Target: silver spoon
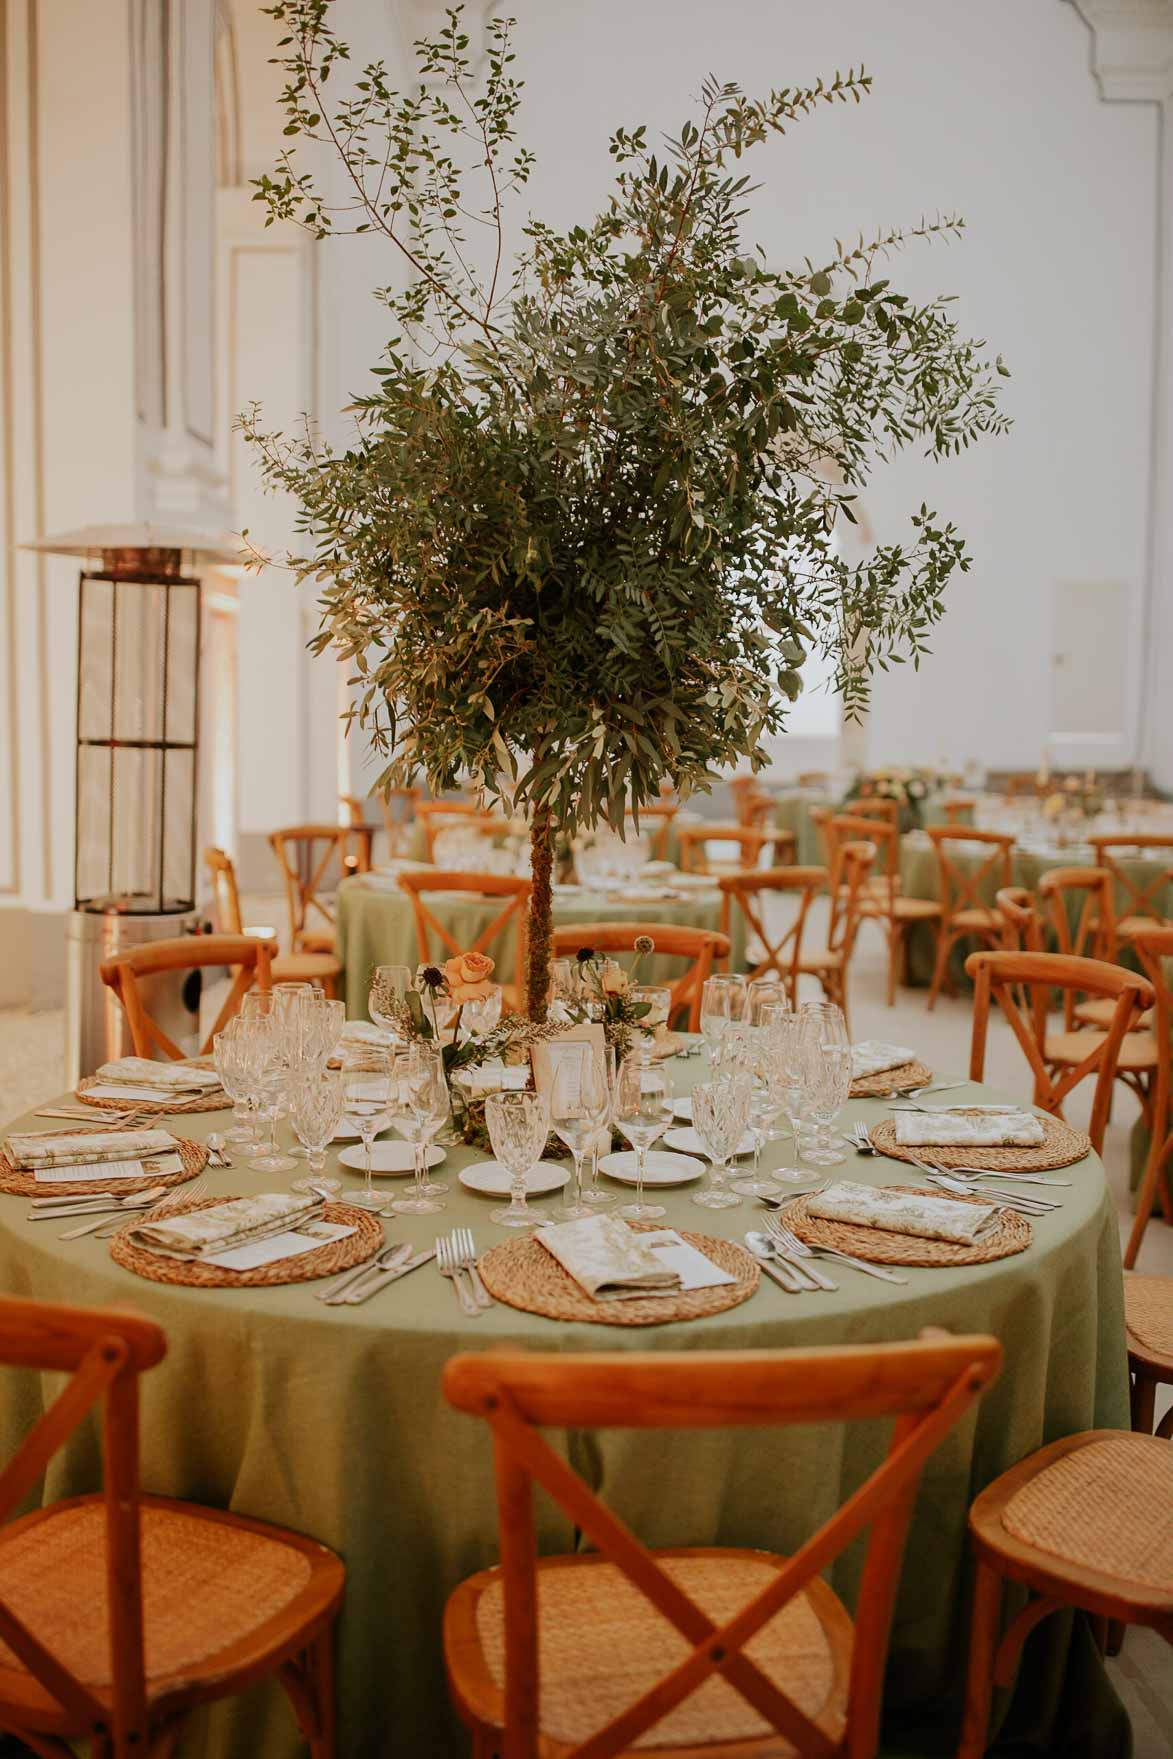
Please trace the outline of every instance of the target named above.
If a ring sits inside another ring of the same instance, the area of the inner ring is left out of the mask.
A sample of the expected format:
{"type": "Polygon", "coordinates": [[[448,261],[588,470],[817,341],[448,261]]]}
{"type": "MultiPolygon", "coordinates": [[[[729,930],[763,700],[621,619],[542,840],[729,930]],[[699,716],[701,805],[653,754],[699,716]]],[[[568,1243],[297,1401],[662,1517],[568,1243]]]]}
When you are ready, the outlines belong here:
{"type": "Polygon", "coordinates": [[[818,1289],[829,1292],[837,1292],[838,1285],[821,1269],[785,1249],[784,1245],[773,1234],[754,1232],[745,1236],[752,1252],[756,1250],[756,1245],[762,1245],[770,1256],[785,1264],[787,1268],[810,1280],[818,1289]]]}
{"type": "Polygon", "coordinates": [[[31,1211],[27,1219],[34,1221],[49,1219],[61,1219],[75,1216],[112,1213],[124,1209],[133,1209],[149,1206],[169,1189],[164,1185],[160,1185],[120,1198],[111,1195],[99,1197],[93,1202],[81,1200],[56,1206],[48,1205],[31,1211]]]}
{"type": "Polygon", "coordinates": [[[221,1133],[213,1132],[206,1139],[206,1145],[212,1158],[212,1165],[221,1168],[227,1168],[233,1166],[233,1161],[227,1150],[226,1139],[221,1133]]]}

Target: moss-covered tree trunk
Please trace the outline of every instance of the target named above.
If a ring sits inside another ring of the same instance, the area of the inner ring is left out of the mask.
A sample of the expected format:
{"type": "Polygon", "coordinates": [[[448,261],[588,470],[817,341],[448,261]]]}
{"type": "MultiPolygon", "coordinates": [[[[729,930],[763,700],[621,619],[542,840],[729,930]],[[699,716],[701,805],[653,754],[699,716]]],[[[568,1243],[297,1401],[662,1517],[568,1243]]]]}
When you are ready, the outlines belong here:
{"type": "Polygon", "coordinates": [[[526,1011],[533,1021],[545,1020],[551,966],[552,898],[551,880],[554,844],[553,824],[549,812],[535,813],[531,832],[532,889],[529,909],[526,1000],[526,1011]]]}

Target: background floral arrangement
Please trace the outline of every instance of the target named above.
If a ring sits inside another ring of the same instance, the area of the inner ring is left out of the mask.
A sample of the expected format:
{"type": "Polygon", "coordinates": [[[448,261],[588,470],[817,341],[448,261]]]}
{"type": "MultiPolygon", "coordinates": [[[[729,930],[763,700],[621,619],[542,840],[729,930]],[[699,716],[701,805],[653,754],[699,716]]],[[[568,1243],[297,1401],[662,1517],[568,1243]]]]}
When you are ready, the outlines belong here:
{"type": "Polygon", "coordinates": [[[929,768],[880,768],[859,775],[844,797],[845,803],[861,799],[890,799],[898,802],[900,809],[899,825],[902,831],[923,827],[923,808],[927,799],[946,788],[958,784],[959,778],[947,772],[929,768]]]}

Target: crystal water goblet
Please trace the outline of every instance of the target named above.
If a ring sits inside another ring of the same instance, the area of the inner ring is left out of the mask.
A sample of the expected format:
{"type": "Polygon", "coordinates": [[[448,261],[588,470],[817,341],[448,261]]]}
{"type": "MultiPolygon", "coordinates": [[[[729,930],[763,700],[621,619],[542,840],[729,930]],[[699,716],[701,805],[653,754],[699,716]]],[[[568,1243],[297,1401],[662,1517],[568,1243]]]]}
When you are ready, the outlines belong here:
{"type": "Polygon", "coordinates": [[[625,1058],[616,1077],[615,1124],[634,1149],[636,1157],[636,1196],[634,1201],[621,1206],[616,1213],[628,1219],[639,1220],[655,1219],[665,1214],[664,1206],[643,1200],[647,1152],[671,1124],[673,1115],[673,1084],[667,1069],[647,1062],[637,1051],[625,1058]]]}
{"type": "Polygon", "coordinates": [[[406,1005],[406,998],[414,985],[414,974],[409,966],[401,964],[383,964],[375,967],[372,973],[368,996],[368,1012],[372,1021],[386,1030],[398,1041],[402,1037],[397,1018],[390,1008],[395,1004],[406,1005]]]}
{"type": "Polygon", "coordinates": [[[585,1203],[583,1187],[583,1162],[588,1147],[607,1111],[604,1076],[592,1046],[586,1043],[564,1047],[558,1056],[550,1098],[550,1119],[553,1130],[571,1151],[574,1167],[574,1198],[557,1212],[562,1220],[589,1218],[593,1210],[585,1203]]]}
{"type": "Polygon", "coordinates": [[[307,1154],[308,1174],[291,1182],[293,1190],[338,1192],[342,1186],[341,1178],[325,1172],[325,1151],[341,1118],[343,1106],[343,1085],[341,1073],[307,1065],[293,1081],[290,1092],[290,1115],[292,1126],[307,1154]]]}
{"type": "Polygon", "coordinates": [[[531,1229],[541,1225],[546,1219],[528,1210],[525,1178],[541,1157],[549,1132],[549,1107],[545,1096],[531,1089],[501,1091],[488,1095],[485,1105],[486,1123],[494,1155],[510,1176],[510,1204],[490,1211],[490,1220],[507,1227],[531,1229]]]}
{"type": "Polygon", "coordinates": [[[613,1046],[605,1044],[602,1067],[603,1079],[601,1092],[599,1096],[600,1108],[591,1142],[592,1164],[590,1184],[583,1194],[583,1199],[594,1211],[618,1202],[619,1193],[599,1186],[600,1149],[609,1151],[611,1144],[611,1127],[614,1116],[617,1069],[616,1053],[613,1046]]]}
{"type": "Polygon", "coordinates": [[[638,1052],[645,1062],[650,1061],[656,1032],[662,1027],[667,1027],[671,1011],[672,995],[670,987],[661,985],[648,984],[632,986],[628,993],[629,1003],[647,1009],[634,1024],[640,1036],[638,1042],[638,1052]]]}
{"type": "Polygon", "coordinates": [[[275,1173],[293,1170],[298,1162],[278,1148],[276,1133],[289,1076],[289,1069],[285,1054],[284,1038],[278,1013],[271,1010],[258,1015],[249,1028],[255,1036],[255,1081],[258,1094],[260,1115],[268,1124],[268,1141],[260,1153],[249,1160],[252,1170],[275,1173]]]}
{"type": "Polygon", "coordinates": [[[708,1184],[693,1194],[692,1202],[701,1207],[716,1209],[737,1206],[741,1199],[727,1184],[728,1163],[744,1135],[749,1116],[751,1083],[749,1077],[743,1074],[696,1084],[692,1090],[693,1108],[693,1123],[711,1163],[711,1172],[708,1184]]]}
{"type": "Polygon", "coordinates": [[[417,1215],[436,1213],[446,1207],[436,1196],[448,1191],[445,1185],[429,1185],[426,1176],[427,1147],[450,1114],[450,1099],[441,1055],[431,1047],[417,1045],[395,1057],[395,1089],[391,1120],[398,1133],[412,1145],[414,1156],[414,1184],[410,1195],[392,1200],[391,1208],[398,1213],[417,1215]]]}
{"type": "Polygon", "coordinates": [[[342,1058],[342,1075],[344,1116],[353,1126],[363,1143],[365,1180],[363,1191],[347,1199],[359,1207],[372,1210],[383,1207],[383,1196],[374,1190],[372,1179],[372,1149],[375,1136],[388,1125],[392,1108],[395,1078],[392,1053],[375,1047],[357,1045],[345,1047],[342,1058]]]}
{"type": "Polygon", "coordinates": [[[833,1138],[831,1127],[836,1116],[847,1099],[852,1079],[852,1055],[850,1046],[835,1045],[824,1043],[807,1046],[807,1056],[812,1068],[812,1114],[816,1127],[816,1136],[813,1144],[804,1144],[803,1155],[808,1164],[822,1166],[841,1164],[846,1158],[844,1151],[833,1138]]]}
{"type": "Polygon", "coordinates": [[[256,1146],[256,1132],[251,1110],[247,1030],[237,1016],[213,1039],[213,1061],[225,1092],[233,1102],[234,1127],[224,1134],[226,1143],[249,1148],[256,1146]]]}
{"type": "Polygon", "coordinates": [[[746,992],[746,979],[738,974],[718,974],[707,979],[702,988],[700,1024],[711,1071],[717,1043],[729,1025],[743,1018],[746,992]]]}

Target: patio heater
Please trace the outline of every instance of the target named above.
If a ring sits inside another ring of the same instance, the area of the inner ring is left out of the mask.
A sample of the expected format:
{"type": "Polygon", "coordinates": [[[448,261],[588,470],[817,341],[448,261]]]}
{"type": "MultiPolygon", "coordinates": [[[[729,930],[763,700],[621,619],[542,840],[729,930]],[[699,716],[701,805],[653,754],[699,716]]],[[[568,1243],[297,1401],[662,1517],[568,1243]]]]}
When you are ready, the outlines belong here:
{"type": "MultiPolygon", "coordinates": [[[[91,564],[79,574],[78,622],[74,909],[67,924],[67,1076],[71,1085],[106,1059],[130,1052],[123,1009],[97,975],[101,960],[144,942],[200,931],[195,901],[199,716],[200,582],[185,566],[238,560],[232,544],[179,528],[138,524],[89,527],[28,546],[46,553],[79,556],[91,564]]],[[[149,981],[145,998],[151,1013],[176,1042],[193,1044],[198,1030],[199,973],[167,973],[149,981]]]]}

